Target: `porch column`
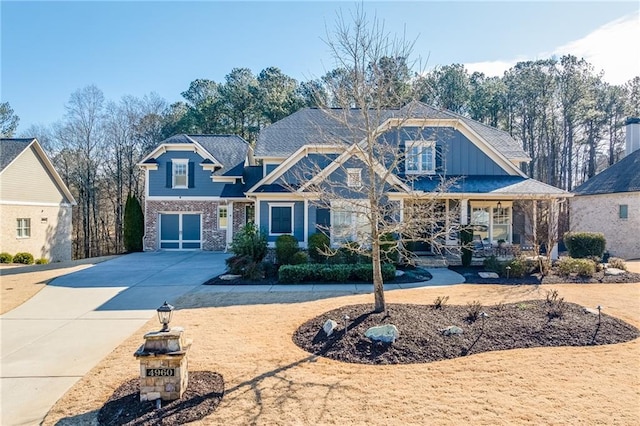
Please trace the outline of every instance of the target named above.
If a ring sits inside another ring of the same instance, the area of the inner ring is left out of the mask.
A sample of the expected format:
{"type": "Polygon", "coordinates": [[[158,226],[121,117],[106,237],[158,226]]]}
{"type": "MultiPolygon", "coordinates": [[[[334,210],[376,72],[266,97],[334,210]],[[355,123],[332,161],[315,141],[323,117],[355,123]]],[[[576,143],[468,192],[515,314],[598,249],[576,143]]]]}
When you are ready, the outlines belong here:
{"type": "Polygon", "coordinates": [[[308,232],[309,220],[308,199],[306,198],[305,197],[304,202],[303,229],[303,247],[307,249],[308,237],[308,232]]]}
{"type": "Polygon", "coordinates": [[[468,218],[467,214],[468,210],[468,199],[461,199],[460,202],[460,224],[463,225],[468,225],[468,218]]]}
{"type": "Polygon", "coordinates": [[[558,237],[558,199],[553,199],[549,201],[549,208],[548,241],[553,241],[553,246],[550,251],[551,259],[556,261],[558,258],[558,245],[557,241],[558,237]]]}
{"type": "Polygon", "coordinates": [[[234,223],[233,216],[233,202],[228,202],[227,207],[227,219],[226,242],[226,248],[228,249],[231,244],[233,240],[233,227],[234,223]]]}

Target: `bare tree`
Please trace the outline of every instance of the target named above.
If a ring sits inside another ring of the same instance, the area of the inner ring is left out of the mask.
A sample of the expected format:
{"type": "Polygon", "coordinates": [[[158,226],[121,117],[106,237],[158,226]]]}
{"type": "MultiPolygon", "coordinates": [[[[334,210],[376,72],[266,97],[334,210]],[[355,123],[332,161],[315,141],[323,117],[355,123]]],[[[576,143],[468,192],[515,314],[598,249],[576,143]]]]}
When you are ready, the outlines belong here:
{"type": "Polygon", "coordinates": [[[428,196],[413,189],[411,176],[400,179],[397,174],[403,167],[409,155],[423,155],[405,148],[404,140],[433,142],[442,135],[437,132],[423,132],[426,125],[413,122],[410,131],[403,127],[409,120],[418,117],[423,104],[407,101],[416,98],[409,85],[390,77],[390,68],[404,69],[414,43],[387,34],[382,22],[375,18],[370,20],[360,7],[347,20],[342,14],[338,16],[335,31],[327,36],[327,43],[334,57],[339,74],[336,78],[323,78],[333,108],[321,107],[324,125],[317,126],[319,137],[329,145],[326,150],[309,148],[309,154],[321,155],[330,152],[325,161],[309,162],[300,170],[289,189],[310,194],[310,202],[331,212],[330,234],[333,248],[341,247],[372,258],[375,312],[386,310],[382,272],[382,263],[395,251],[403,257],[411,260],[410,243],[425,242],[441,247],[454,225],[447,217],[449,212],[439,195],[442,191],[442,183],[428,196]],[[391,68],[390,63],[402,65],[391,68]],[[402,108],[388,108],[405,104],[402,108]]]}

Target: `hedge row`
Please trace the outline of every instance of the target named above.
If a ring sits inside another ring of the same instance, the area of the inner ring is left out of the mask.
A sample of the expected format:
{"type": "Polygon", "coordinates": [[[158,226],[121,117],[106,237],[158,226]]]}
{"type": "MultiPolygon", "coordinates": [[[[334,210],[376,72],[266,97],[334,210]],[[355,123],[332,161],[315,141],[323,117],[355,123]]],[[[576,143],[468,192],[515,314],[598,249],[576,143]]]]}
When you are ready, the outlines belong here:
{"type": "Polygon", "coordinates": [[[606,246],[606,241],[604,235],[601,233],[579,232],[572,232],[564,234],[564,242],[571,258],[586,258],[595,257],[601,259],[604,253],[606,246]]]}
{"type": "MultiPolygon", "coordinates": [[[[312,282],[345,282],[350,281],[373,282],[373,268],[371,264],[351,264],[329,265],[304,264],[300,265],[285,265],[281,266],[278,272],[278,282],[285,283],[312,282]]],[[[396,270],[395,266],[388,264],[383,264],[382,269],[383,281],[390,281],[394,279],[396,270]]]]}

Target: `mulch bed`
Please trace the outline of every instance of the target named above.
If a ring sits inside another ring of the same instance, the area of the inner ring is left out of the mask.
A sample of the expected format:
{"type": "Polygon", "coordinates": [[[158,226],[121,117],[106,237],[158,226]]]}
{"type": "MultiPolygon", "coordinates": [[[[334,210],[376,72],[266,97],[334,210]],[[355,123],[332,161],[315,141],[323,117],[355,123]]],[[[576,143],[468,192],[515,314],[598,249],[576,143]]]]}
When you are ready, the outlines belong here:
{"type": "Polygon", "coordinates": [[[175,425],[193,422],[213,413],[218,406],[224,394],[224,382],[221,375],[213,372],[205,371],[189,372],[189,383],[181,399],[163,403],[161,409],[156,409],[155,402],[140,402],[139,389],[139,378],[130,379],[118,387],[99,412],[98,419],[100,425],[109,426],[121,425],[134,426],[161,425],[175,425]]]}
{"type": "Polygon", "coordinates": [[[553,268],[549,274],[544,276],[538,273],[519,278],[508,278],[503,277],[497,278],[481,278],[477,272],[486,271],[482,266],[473,267],[451,266],[450,269],[464,276],[467,283],[480,284],[510,284],[515,285],[538,284],[557,284],[576,283],[580,284],[599,283],[610,283],[614,284],[635,283],[640,283],[640,273],[628,272],[622,275],[615,276],[611,275],[605,275],[604,271],[596,272],[592,277],[564,276],[558,274],[557,269],[553,268]]]}
{"type": "Polygon", "coordinates": [[[371,304],[345,306],[325,313],[308,321],[298,328],[293,336],[294,343],[308,352],[343,362],[367,364],[403,364],[431,362],[485,352],[521,348],[600,345],[626,342],[640,337],[640,330],[618,319],[602,313],[599,326],[598,315],[586,312],[584,307],[571,303],[562,302],[564,313],[562,318],[551,318],[548,314],[552,305],[544,300],[531,300],[523,302],[482,307],[488,316],[483,324],[481,318],[473,322],[466,319],[469,312],[469,306],[445,305],[438,309],[430,305],[388,304],[386,313],[373,313],[371,304]],[[363,335],[368,328],[384,324],[394,324],[399,330],[399,338],[392,344],[373,343],[363,335]],[[321,327],[330,318],[339,324],[337,330],[328,338],[321,327]],[[441,330],[453,325],[463,328],[463,335],[444,336],[441,330]],[[346,314],[350,317],[345,335],[343,318],[346,314]]]}

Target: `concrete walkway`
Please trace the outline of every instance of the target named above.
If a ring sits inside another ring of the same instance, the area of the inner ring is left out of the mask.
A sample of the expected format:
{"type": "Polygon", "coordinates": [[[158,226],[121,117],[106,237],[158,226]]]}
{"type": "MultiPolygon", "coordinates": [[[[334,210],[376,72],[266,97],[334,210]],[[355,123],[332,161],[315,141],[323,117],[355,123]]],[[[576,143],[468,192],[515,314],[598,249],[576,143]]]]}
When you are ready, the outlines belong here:
{"type": "MultiPolygon", "coordinates": [[[[166,300],[170,302],[191,291],[220,292],[295,292],[356,294],[373,292],[372,284],[272,285],[243,285],[199,286],[205,281],[224,272],[226,254],[207,252],[155,252],[131,254],[119,257],[80,271],[57,278],[24,304],[0,317],[1,337],[0,378],[0,423],[6,426],[39,424],[52,406],[69,388],[122,342],[155,315],[155,310],[166,300]]],[[[431,281],[409,284],[385,284],[386,291],[429,286],[451,285],[465,282],[462,276],[445,268],[428,270],[434,276],[431,281]]]]}
{"type": "Polygon", "coordinates": [[[0,353],[0,424],[6,426],[39,424],[53,404],[78,380],[121,343],[156,314],[154,310],[166,300],[170,302],[212,277],[224,272],[226,254],[206,252],[159,252],[131,254],[98,264],[90,268],[57,278],[24,304],[0,317],[1,344],[0,353]]]}

